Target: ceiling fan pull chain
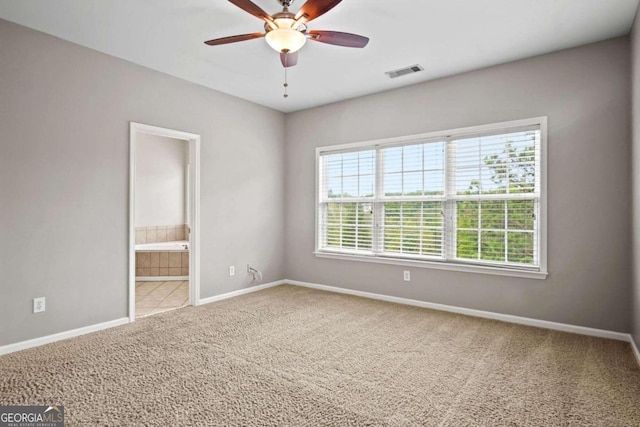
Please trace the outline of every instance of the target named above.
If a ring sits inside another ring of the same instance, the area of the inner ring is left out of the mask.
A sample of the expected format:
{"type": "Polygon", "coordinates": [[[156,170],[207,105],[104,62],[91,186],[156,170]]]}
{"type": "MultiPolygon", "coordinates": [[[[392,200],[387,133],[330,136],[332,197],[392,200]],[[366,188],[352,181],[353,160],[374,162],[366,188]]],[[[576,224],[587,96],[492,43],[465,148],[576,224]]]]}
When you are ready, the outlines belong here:
{"type": "Polygon", "coordinates": [[[288,96],[287,89],[288,89],[287,74],[287,68],[284,68],[285,77],[285,81],[283,87],[284,85],[284,98],[288,98],[289,94],[288,96]]]}

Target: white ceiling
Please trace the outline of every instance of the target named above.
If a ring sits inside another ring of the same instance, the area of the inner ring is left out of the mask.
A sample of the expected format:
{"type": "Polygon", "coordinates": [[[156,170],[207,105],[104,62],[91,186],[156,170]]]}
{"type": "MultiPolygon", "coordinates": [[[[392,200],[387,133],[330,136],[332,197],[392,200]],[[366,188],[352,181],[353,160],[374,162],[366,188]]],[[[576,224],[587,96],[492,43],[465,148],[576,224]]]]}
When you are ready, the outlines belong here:
{"type": "MultiPolygon", "coordinates": [[[[371,38],[369,45],[363,49],[352,49],[310,42],[301,50],[298,66],[289,69],[289,99],[282,98],[284,73],[277,54],[261,39],[214,47],[203,45],[204,40],[232,35],[262,31],[262,22],[224,0],[0,0],[0,17],[138,64],[285,112],[289,112],[420,82],[628,34],[640,0],[345,0],[328,13],[309,24],[309,28],[357,33],[371,38]],[[383,72],[419,63],[425,68],[423,72],[391,80],[383,72]]],[[[278,0],[253,0],[270,14],[280,10],[278,0]]],[[[296,0],[291,9],[296,12],[305,0],[296,0]]]]}

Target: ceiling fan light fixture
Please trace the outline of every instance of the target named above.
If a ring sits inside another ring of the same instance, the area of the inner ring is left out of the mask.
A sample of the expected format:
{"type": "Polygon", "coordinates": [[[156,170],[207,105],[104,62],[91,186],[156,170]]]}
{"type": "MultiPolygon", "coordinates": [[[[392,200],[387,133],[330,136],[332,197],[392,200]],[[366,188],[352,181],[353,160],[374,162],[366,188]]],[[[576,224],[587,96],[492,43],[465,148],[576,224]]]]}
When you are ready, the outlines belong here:
{"type": "Polygon", "coordinates": [[[272,48],[278,52],[283,52],[292,53],[297,51],[305,45],[306,41],[306,37],[302,32],[289,28],[280,28],[270,31],[266,35],[266,41],[272,48]]]}
{"type": "Polygon", "coordinates": [[[325,14],[339,4],[343,0],[306,0],[302,6],[296,14],[290,12],[289,8],[294,0],[278,0],[283,8],[281,12],[269,14],[251,0],[227,0],[231,3],[264,22],[264,32],[258,32],[225,37],[204,41],[207,45],[214,46],[261,38],[265,38],[270,47],[279,53],[281,63],[285,69],[294,66],[298,63],[298,52],[306,43],[307,39],[325,44],[354,48],[364,48],[370,40],[360,35],[334,31],[322,31],[318,30],[310,31],[307,26],[309,22],[325,14]]]}

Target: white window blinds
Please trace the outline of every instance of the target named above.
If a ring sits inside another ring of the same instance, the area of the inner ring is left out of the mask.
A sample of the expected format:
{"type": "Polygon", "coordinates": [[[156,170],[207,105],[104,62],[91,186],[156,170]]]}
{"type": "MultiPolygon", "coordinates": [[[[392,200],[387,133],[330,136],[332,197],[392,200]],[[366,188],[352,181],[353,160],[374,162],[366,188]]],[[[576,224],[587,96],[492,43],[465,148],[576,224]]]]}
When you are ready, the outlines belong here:
{"type": "Polygon", "coordinates": [[[362,146],[346,151],[328,150],[319,152],[318,203],[318,251],[379,257],[504,266],[536,270],[540,265],[541,131],[538,125],[486,132],[362,146]]]}
{"type": "Polygon", "coordinates": [[[358,252],[364,251],[370,254],[373,250],[373,209],[372,204],[375,192],[376,150],[363,150],[358,152],[333,153],[322,156],[322,175],[320,187],[320,196],[322,201],[320,226],[322,230],[321,236],[323,248],[358,252]]]}
{"type": "Polygon", "coordinates": [[[452,228],[456,230],[452,238],[455,243],[455,251],[451,254],[454,258],[479,262],[538,266],[538,216],[540,196],[540,163],[539,159],[540,133],[538,127],[512,132],[455,139],[449,142],[451,157],[448,167],[448,175],[451,180],[449,198],[453,201],[451,209],[456,214],[452,219],[452,228]]]}
{"type": "Polygon", "coordinates": [[[442,258],[444,254],[444,223],[443,218],[445,198],[445,142],[441,141],[429,142],[391,147],[379,148],[382,157],[381,168],[382,189],[377,207],[380,212],[381,220],[377,227],[380,244],[377,252],[392,255],[422,256],[442,258]]]}

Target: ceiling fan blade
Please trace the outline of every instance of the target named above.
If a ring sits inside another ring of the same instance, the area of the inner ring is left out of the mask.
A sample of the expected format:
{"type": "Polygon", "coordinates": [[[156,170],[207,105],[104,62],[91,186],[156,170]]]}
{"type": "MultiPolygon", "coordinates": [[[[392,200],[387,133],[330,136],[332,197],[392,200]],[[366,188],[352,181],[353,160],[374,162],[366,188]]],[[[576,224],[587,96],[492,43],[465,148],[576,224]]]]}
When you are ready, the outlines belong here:
{"type": "Polygon", "coordinates": [[[358,48],[364,48],[368,43],[370,38],[354,34],[332,31],[324,31],[318,30],[309,32],[309,39],[312,40],[328,44],[347,47],[358,48]]]}
{"type": "Polygon", "coordinates": [[[263,20],[271,22],[273,18],[261,8],[249,0],[228,0],[233,4],[238,7],[250,14],[263,20]]]}
{"type": "Polygon", "coordinates": [[[266,35],[263,33],[249,33],[251,34],[246,34],[226,37],[205,41],[205,44],[212,46],[233,43],[263,37],[266,35]]]}
{"type": "Polygon", "coordinates": [[[330,10],[343,0],[308,0],[300,9],[295,18],[299,21],[305,23],[317,18],[330,10]]]}
{"type": "Polygon", "coordinates": [[[291,53],[283,53],[285,52],[280,53],[280,57],[282,64],[285,68],[291,67],[297,65],[298,59],[298,51],[291,53]]]}

